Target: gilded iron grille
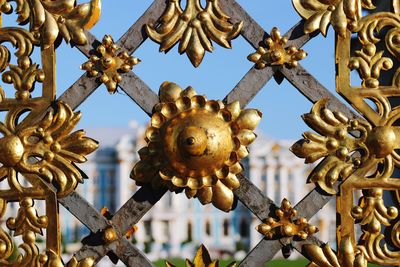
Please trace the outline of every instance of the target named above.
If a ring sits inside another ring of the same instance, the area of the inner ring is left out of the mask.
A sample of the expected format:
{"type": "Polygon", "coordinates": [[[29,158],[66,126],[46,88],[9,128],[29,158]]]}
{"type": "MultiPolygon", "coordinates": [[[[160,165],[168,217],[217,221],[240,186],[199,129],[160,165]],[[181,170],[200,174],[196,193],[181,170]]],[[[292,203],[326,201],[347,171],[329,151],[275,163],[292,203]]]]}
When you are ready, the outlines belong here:
{"type": "Polygon", "coordinates": [[[0,230],[0,258],[2,266],[91,266],[107,255],[112,255],[129,266],[153,266],[144,254],[125,238],[127,231],[140,220],[167,191],[184,191],[188,197],[196,197],[204,204],[211,203],[221,210],[229,211],[236,197],[261,221],[258,230],[266,236],[242,261],[238,266],[261,266],[283,248],[293,247],[311,261],[310,266],[367,266],[367,262],[395,266],[400,265],[400,242],[398,180],[393,173],[400,161],[397,151],[399,141],[397,98],[399,93],[398,74],[400,8],[398,0],[386,1],[377,8],[371,0],[293,0],[294,7],[303,19],[282,37],[275,27],[269,34],[234,0],[206,0],[206,7],[202,7],[199,0],[187,0],[183,10],[178,0],[156,0],[116,43],[109,35],[100,41],[88,31],[100,17],[100,0],[78,5],[75,0],[2,0],[0,4],[2,16],[15,11],[18,15],[18,23],[29,25],[29,29],[18,27],[1,27],[0,43],[11,43],[16,49],[17,66],[10,63],[11,54],[6,46],[0,45],[0,68],[4,82],[14,84],[15,98],[0,93],[0,111],[8,111],[5,121],[0,124],[1,180],[10,187],[0,191],[1,212],[4,216],[9,202],[20,202],[16,218],[5,218],[7,227],[16,236],[22,235],[21,254],[13,263],[7,261],[13,248],[11,237],[4,229],[0,230]],[[119,87],[151,117],[151,125],[146,133],[147,146],[139,152],[141,159],[132,172],[132,176],[142,187],[110,218],[105,217],[74,190],[84,176],[77,166],[99,146],[82,131],[72,132],[81,115],[75,111],[103,82],[111,94],[119,87]],[[244,176],[239,161],[247,155],[246,146],[255,139],[253,131],[261,118],[261,112],[245,108],[248,103],[274,75],[283,76],[315,106],[303,119],[317,133],[307,132],[291,149],[308,163],[322,159],[308,178],[317,185],[307,196],[293,207],[285,200],[275,204],[244,176]],[[178,43],[179,51],[186,54],[196,68],[212,49],[212,43],[228,48],[240,33],[256,51],[248,59],[256,63],[222,101],[209,100],[196,94],[193,88],[182,89],[173,83],[163,83],[158,97],[131,69],[141,61],[130,55],[149,37],[160,44],[160,51],[166,51],[178,43]],[[325,88],[298,62],[307,55],[300,48],[320,32],[325,35],[328,27],[333,27],[336,35],[337,92],[355,108],[357,115],[325,88]],[[70,42],[90,59],[81,66],[86,72],[56,100],[55,53],[60,41],[70,42]],[[66,265],[61,259],[59,203],[90,229],[91,235],[85,239],[84,245],[66,265]],[[333,198],[337,198],[337,252],[313,236],[317,229],[306,222],[333,198]],[[35,237],[46,228],[46,251],[40,252],[35,243],[35,237]],[[41,49],[42,69],[29,58],[34,49],[41,49]],[[33,200],[45,200],[46,214],[37,214],[33,200]],[[350,81],[351,70],[358,72],[362,81],[361,86],[354,86],[350,81]],[[31,93],[37,83],[42,83],[42,96],[32,98],[31,93]],[[384,192],[392,193],[394,206],[386,208],[384,192]],[[354,205],[353,190],[364,190],[358,205],[354,205]],[[362,237],[356,241],[355,224],[361,225],[362,237]],[[22,176],[32,185],[25,188],[17,179],[22,176]],[[218,130],[211,136],[203,131],[205,127],[218,130]],[[160,163],[160,157],[169,157],[167,166],[160,163]],[[228,150],[219,151],[218,146],[223,141],[228,150]],[[183,152],[189,160],[179,158],[183,152]],[[18,120],[27,111],[28,117],[18,120]],[[371,107],[366,100],[372,101],[375,106],[371,107]]]}

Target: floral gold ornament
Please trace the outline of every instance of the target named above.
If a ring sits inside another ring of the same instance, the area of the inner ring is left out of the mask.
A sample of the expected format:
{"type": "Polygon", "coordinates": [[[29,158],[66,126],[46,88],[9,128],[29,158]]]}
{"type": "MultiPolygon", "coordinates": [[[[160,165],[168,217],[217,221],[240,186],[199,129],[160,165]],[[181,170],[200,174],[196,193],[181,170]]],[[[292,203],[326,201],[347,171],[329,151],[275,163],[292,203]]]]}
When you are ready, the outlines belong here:
{"type": "MultiPolygon", "coordinates": [[[[51,1],[43,0],[21,0],[15,1],[17,5],[15,10],[18,15],[17,22],[21,24],[30,23],[30,30],[40,37],[42,43],[46,49],[54,43],[60,35],[68,42],[72,41],[77,44],[82,45],[87,42],[84,32],[94,26],[99,19],[101,10],[101,4],[100,0],[92,0],[88,3],[78,5],[76,0],[55,0],[51,1]]],[[[12,13],[12,6],[4,0],[0,10],[5,13],[12,13]]]]}
{"type": "Polygon", "coordinates": [[[2,165],[0,168],[0,179],[9,176],[13,176],[17,172],[23,174],[35,174],[48,181],[54,183],[57,187],[61,196],[74,190],[78,182],[83,182],[83,177],[81,172],[73,163],[82,163],[86,161],[85,156],[97,149],[99,143],[85,136],[85,132],[81,130],[71,133],[72,129],[76,126],[81,117],[81,113],[74,113],[69,106],[62,102],[57,102],[57,112],[50,111],[37,125],[28,127],[21,128],[17,123],[20,114],[16,113],[9,113],[6,124],[0,122],[0,131],[4,137],[0,139],[0,162],[2,165]]]}
{"type": "Polygon", "coordinates": [[[265,68],[266,66],[283,65],[285,64],[289,67],[296,67],[299,61],[303,59],[308,55],[303,49],[298,50],[296,47],[292,46],[285,47],[288,41],[287,37],[282,37],[278,28],[274,27],[271,32],[269,37],[264,40],[265,48],[260,46],[255,53],[253,53],[248,56],[248,60],[249,60],[255,63],[256,68],[261,69],[265,68]]]}
{"type": "Polygon", "coordinates": [[[324,158],[310,174],[308,178],[309,182],[317,183],[324,191],[331,194],[335,194],[336,192],[333,186],[339,178],[345,179],[368,158],[370,151],[367,145],[368,134],[371,130],[371,126],[367,122],[359,120],[350,120],[340,112],[333,112],[326,107],[327,99],[322,99],[315,104],[310,113],[304,115],[303,120],[313,129],[319,133],[305,132],[303,135],[304,139],[299,140],[291,147],[291,151],[297,156],[301,158],[305,158],[305,163],[313,163],[322,158],[324,158]],[[351,135],[352,130],[359,132],[359,136],[355,137],[351,135]]]}
{"type": "Polygon", "coordinates": [[[121,73],[126,73],[132,70],[133,66],[137,65],[140,61],[139,59],[128,55],[127,51],[122,51],[118,52],[119,48],[114,42],[110,35],[105,35],[102,41],[102,44],[98,46],[96,50],[96,54],[91,56],[88,61],[81,65],[81,69],[85,70],[91,76],[96,76],[100,74],[100,81],[105,84],[109,93],[112,94],[116,92],[117,86],[122,79],[121,73]]]}
{"type": "MultiPolygon", "coordinates": [[[[400,167],[400,158],[398,151],[400,144],[400,130],[397,124],[399,117],[398,107],[390,98],[399,96],[400,77],[398,67],[394,61],[399,59],[400,51],[398,44],[400,21],[398,10],[398,0],[393,2],[395,12],[379,12],[356,18],[356,20],[336,19],[335,24],[342,22],[342,32],[334,27],[338,34],[336,45],[337,81],[336,90],[363,118],[349,118],[338,112],[333,112],[326,108],[327,100],[320,100],[314,106],[310,114],[304,116],[305,122],[319,134],[305,133],[303,138],[292,147],[292,151],[299,157],[306,158],[306,162],[314,162],[319,159],[323,159],[314,169],[309,178],[327,192],[336,195],[338,221],[337,234],[338,252],[333,251],[327,244],[322,246],[309,244],[302,247],[312,262],[310,266],[359,266],[366,267],[369,262],[384,266],[398,266],[400,262],[400,227],[398,211],[399,197],[392,198],[395,204],[387,208],[383,199],[391,199],[389,195],[400,190],[400,181],[394,174],[395,167],[400,167]],[[352,85],[351,71],[357,71],[362,81],[361,85],[352,85]],[[357,206],[355,206],[355,191],[361,191],[362,195],[357,206]],[[358,223],[361,227],[362,233],[358,240],[355,227],[358,223]],[[339,181],[337,192],[332,185],[339,181]],[[386,76],[384,80],[381,75],[384,70],[386,76]],[[352,33],[356,34],[358,38],[352,38],[352,33]],[[362,48],[354,49],[354,45],[358,45],[362,48]]],[[[362,5],[373,7],[370,1],[341,1],[343,8],[348,8],[347,3],[358,4],[353,11],[360,11],[362,5]]],[[[300,3],[318,3],[323,1],[296,1],[300,3]]],[[[322,3],[314,11],[323,7],[322,3]]],[[[311,9],[312,5],[306,7],[311,9]]]]}
{"type": "MultiPolygon", "coordinates": [[[[186,267],[218,267],[219,265],[219,261],[217,260],[212,261],[210,255],[208,251],[204,245],[201,245],[197,251],[196,255],[193,261],[193,262],[187,259],[185,263],[186,267]]],[[[168,261],[166,261],[166,267],[176,267],[176,266],[168,261]]],[[[233,262],[226,267],[235,267],[237,263],[233,262]]]]}
{"type": "Polygon", "coordinates": [[[265,223],[261,224],[257,226],[257,231],[264,235],[268,239],[276,239],[286,237],[297,237],[304,240],[309,236],[314,234],[319,230],[314,226],[309,224],[306,218],[302,217],[295,219],[298,215],[297,211],[292,207],[290,202],[286,199],[283,199],[281,203],[281,207],[275,211],[276,219],[272,217],[267,218],[265,223]]]}
{"type": "Polygon", "coordinates": [[[154,185],[166,185],[172,192],[183,188],[188,198],[197,197],[203,205],[210,203],[224,211],[229,211],[232,207],[234,199],[233,190],[240,186],[237,176],[243,170],[239,161],[248,155],[247,146],[255,140],[256,136],[253,132],[261,118],[261,113],[253,109],[241,110],[238,101],[225,105],[220,101],[208,100],[203,96],[197,95],[193,88],[189,87],[184,90],[174,83],[165,82],[161,85],[159,95],[160,103],[155,106],[151,121],[151,125],[146,132],[147,146],[139,150],[140,160],[133,169],[131,176],[139,184],[150,183],[154,185]]]}
{"type": "Polygon", "coordinates": [[[223,47],[227,48],[231,48],[231,40],[236,38],[239,35],[244,22],[231,23],[230,18],[221,10],[218,0],[206,0],[206,6],[203,8],[200,0],[186,0],[186,6],[183,11],[181,7],[181,1],[175,0],[169,0],[168,5],[163,15],[156,25],[145,25],[145,29],[149,37],[154,41],[160,44],[160,52],[168,52],[175,44],[179,42],[179,53],[186,53],[194,67],[198,67],[204,58],[205,51],[212,52],[213,48],[211,40],[223,47]]]}
{"type": "Polygon", "coordinates": [[[296,10],[306,21],[304,25],[304,33],[311,33],[318,30],[325,36],[330,23],[334,29],[339,35],[344,36],[348,28],[353,28],[357,22],[362,16],[362,8],[369,9],[375,9],[372,0],[292,0],[294,6],[296,10]]]}
{"type": "Polygon", "coordinates": [[[387,71],[393,67],[393,61],[387,57],[383,57],[384,50],[377,52],[375,45],[373,43],[364,45],[361,51],[355,51],[356,56],[350,58],[349,65],[350,70],[357,70],[363,82],[362,85],[367,88],[377,88],[379,85],[379,79],[381,70],[387,71]]]}

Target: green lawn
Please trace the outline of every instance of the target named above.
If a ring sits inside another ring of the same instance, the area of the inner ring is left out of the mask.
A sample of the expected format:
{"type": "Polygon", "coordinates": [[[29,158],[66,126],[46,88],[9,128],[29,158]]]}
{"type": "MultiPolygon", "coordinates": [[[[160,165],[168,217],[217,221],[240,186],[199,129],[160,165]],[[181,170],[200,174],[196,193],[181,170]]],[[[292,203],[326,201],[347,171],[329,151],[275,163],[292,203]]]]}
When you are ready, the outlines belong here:
{"type": "MultiPolygon", "coordinates": [[[[308,265],[309,261],[304,259],[295,260],[291,260],[277,259],[279,260],[274,260],[267,264],[265,264],[265,266],[270,267],[299,267],[297,266],[303,267],[308,265]]],[[[186,267],[185,265],[185,261],[182,259],[171,259],[169,261],[178,267],[186,267]]],[[[153,263],[156,265],[154,266],[159,267],[165,267],[165,261],[163,260],[159,260],[153,263]]],[[[221,267],[225,267],[230,263],[233,261],[231,260],[221,260],[219,266],[221,267]]],[[[378,265],[369,264],[368,266],[371,267],[378,267],[378,265]]]]}

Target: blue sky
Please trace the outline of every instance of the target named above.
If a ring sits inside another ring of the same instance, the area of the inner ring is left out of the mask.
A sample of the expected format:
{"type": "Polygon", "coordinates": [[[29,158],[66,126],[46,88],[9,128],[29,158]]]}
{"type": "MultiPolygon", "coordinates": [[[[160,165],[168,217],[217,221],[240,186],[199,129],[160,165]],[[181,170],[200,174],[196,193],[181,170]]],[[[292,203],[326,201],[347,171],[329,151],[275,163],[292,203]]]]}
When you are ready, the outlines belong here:
{"type": "MultiPolygon", "coordinates": [[[[133,69],[135,73],[156,92],[162,82],[167,80],[178,83],[183,87],[190,85],[194,87],[199,94],[205,94],[210,99],[222,99],[233,88],[253,65],[245,57],[255,51],[241,36],[233,41],[233,50],[227,49],[214,45],[215,49],[214,53],[207,53],[200,67],[196,69],[190,63],[186,55],[179,56],[176,46],[167,54],[157,52],[159,46],[149,39],[133,54],[143,61],[133,69]]],[[[247,107],[258,108],[263,112],[263,119],[259,128],[261,132],[273,138],[292,139],[298,139],[307,128],[300,116],[310,110],[311,104],[293,87],[286,81],[278,86],[272,79],[247,107]]],[[[83,117],[79,125],[80,128],[106,127],[127,127],[130,120],[136,120],[140,123],[148,123],[148,116],[137,107],[135,103],[122,92],[112,95],[108,94],[105,87],[101,86],[89,99],[77,109],[83,111],[83,117]]],[[[105,34],[111,34],[116,41],[147,8],[151,4],[152,0],[102,0],[102,15],[100,21],[91,31],[100,41],[105,34]]],[[[275,26],[279,27],[282,34],[301,19],[292,6],[291,0],[270,1],[260,0],[237,0],[258,22],[268,32],[275,26]]],[[[334,43],[333,32],[331,29],[326,39],[320,35],[312,40],[303,47],[310,55],[300,63],[307,69],[323,84],[330,90],[334,90],[334,43]]],[[[64,91],[83,74],[79,66],[87,59],[77,50],[64,43],[57,49],[57,74],[58,96],[64,91]]]]}

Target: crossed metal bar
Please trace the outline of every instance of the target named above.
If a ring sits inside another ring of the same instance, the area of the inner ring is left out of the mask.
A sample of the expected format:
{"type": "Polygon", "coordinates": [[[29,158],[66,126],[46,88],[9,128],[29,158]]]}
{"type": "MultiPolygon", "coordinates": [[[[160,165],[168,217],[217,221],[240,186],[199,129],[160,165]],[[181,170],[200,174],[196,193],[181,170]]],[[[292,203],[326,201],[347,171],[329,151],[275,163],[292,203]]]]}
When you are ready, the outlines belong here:
{"type": "MultiPolygon", "coordinates": [[[[149,186],[143,186],[118,210],[111,220],[107,220],[90,204],[76,192],[58,201],[91,230],[92,234],[87,238],[83,247],[75,255],[78,261],[87,257],[94,257],[97,262],[108,253],[112,253],[129,266],[153,266],[146,256],[127,240],[124,235],[128,229],[139,221],[168,190],[156,191],[149,186]],[[113,227],[119,236],[118,240],[109,244],[103,244],[99,233],[108,227],[113,227]]],[[[358,117],[352,111],[333,95],[300,65],[292,70],[285,67],[268,67],[262,70],[258,70],[253,67],[230,92],[223,101],[228,103],[238,100],[244,108],[274,75],[282,75],[309,100],[314,103],[322,98],[329,98],[329,108],[333,110],[339,110],[349,117],[358,117]]],[[[147,10],[118,41],[117,45],[131,54],[145,41],[147,37],[143,30],[143,25],[149,23],[155,23],[161,16],[166,6],[166,0],[155,0],[147,10]]],[[[257,217],[261,220],[265,220],[275,206],[272,200],[267,197],[246,177],[239,175],[241,187],[234,191],[236,197],[257,217]]],[[[272,240],[262,239],[259,243],[238,266],[259,266],[272,259],[275,254],[284,246],[289,244],[301,253],[301,244],[306,243],[314,243],[321,244],[321,240],[311,237],[299,243],[292,239],[272,240]]],[[[137,76],[132,71],[122,75],[123,79],[118,86],[145,112],[151,116],[153,107],[158,101],[157,95],[137,76]]],[[[264,38],[268,35],[235,0],[225,0],[220,2],[223,9],[234,21],[245,21],[241,35],[256,49],[264,38]]],[[[74,110],[102,84],[94,77],[88,77],[85,73],[68,89],[57,99],[68,103],[74,110]]],[[[294,207],[301,215],[309,219],[321,209],[333,197],[320,192],[316,187],[294,207]]],[[[284,35],[289,39],[288,45],[301,47],[313,37],[302,33],[303,25],[301,21],[284,35]]],[[[89,58],[91,52],[101,43],[87,31],[88,44],[76,47],[89,58]]]]}

